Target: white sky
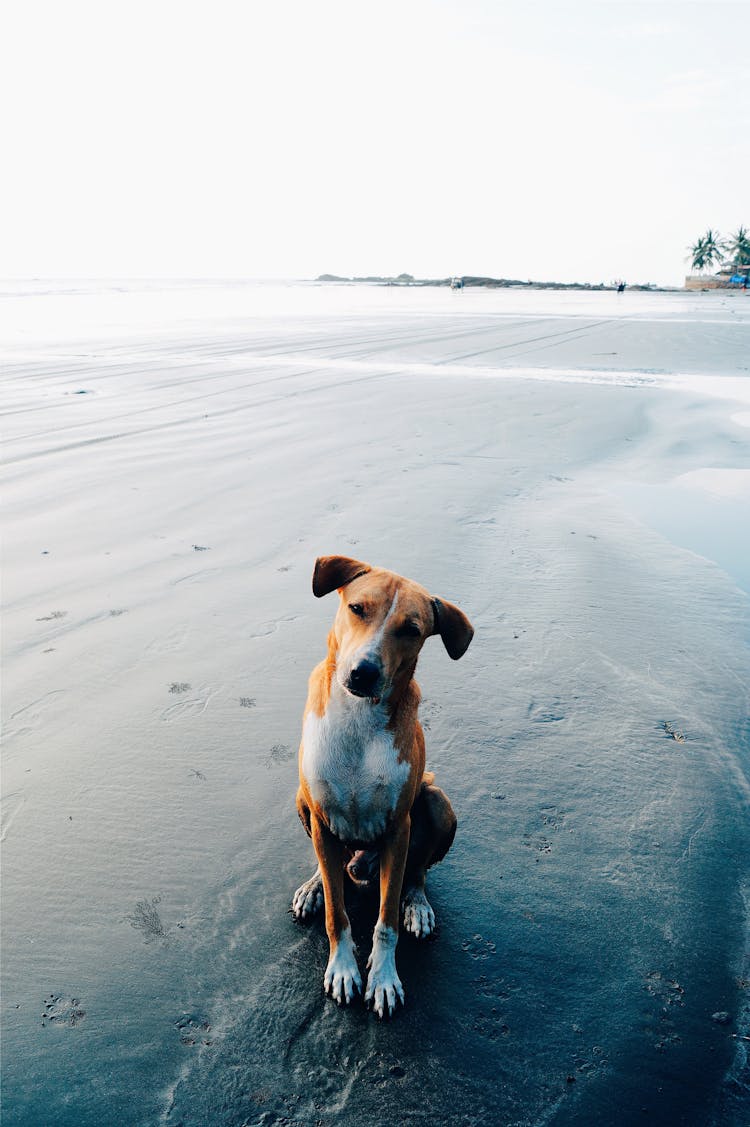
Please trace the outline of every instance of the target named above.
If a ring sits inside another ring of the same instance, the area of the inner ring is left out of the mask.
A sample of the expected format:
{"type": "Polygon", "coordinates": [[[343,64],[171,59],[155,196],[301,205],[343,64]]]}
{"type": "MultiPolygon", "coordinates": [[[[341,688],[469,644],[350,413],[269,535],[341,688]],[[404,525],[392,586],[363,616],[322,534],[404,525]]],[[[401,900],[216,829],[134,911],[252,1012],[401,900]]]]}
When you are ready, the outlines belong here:
{"type": "Polygon", "coordinates": [[[725,233],[750,223],[750,82],[746,53],[750,37],[750,0],[569,0],[262,0],[6,0],[0,26],[0,276],[313,277],[320,273],[440,276],[463,273],[538,279],[682,283],[687,246],[710,225],[725,233]]]}

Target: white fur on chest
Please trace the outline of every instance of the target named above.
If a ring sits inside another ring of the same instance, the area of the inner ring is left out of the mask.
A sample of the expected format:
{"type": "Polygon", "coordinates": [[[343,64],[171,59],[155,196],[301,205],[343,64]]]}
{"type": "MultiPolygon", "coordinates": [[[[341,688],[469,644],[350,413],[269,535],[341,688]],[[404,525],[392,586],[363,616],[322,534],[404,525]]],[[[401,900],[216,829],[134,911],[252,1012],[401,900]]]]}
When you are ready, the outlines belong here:
{"type": "Polygon", "coordinates": [[[312,797],[324,814],[333,833],[345,842],[372,842],[383,834],[410,774],[409,761],[399,761],[392,734],[386,727],[388,717],[384,707],[344,695],[343,690],[334,689],[323,717],[310,713],[306,719],[303,732],[303,751],[301,767],[312,797]]]}

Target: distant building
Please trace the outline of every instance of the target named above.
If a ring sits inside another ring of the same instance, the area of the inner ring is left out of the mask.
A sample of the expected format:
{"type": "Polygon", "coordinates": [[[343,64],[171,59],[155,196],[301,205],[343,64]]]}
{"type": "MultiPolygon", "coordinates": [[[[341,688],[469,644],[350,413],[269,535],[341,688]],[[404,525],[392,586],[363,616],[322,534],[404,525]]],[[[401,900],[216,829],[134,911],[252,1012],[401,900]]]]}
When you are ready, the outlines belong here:
{"type": "Polygon", "coordinates": [[[743,264],[724,267],[714,275],[690,275],[685,278],[685,290],[731,289],[741,287],[750,274],[750,264],[743,264]]]}

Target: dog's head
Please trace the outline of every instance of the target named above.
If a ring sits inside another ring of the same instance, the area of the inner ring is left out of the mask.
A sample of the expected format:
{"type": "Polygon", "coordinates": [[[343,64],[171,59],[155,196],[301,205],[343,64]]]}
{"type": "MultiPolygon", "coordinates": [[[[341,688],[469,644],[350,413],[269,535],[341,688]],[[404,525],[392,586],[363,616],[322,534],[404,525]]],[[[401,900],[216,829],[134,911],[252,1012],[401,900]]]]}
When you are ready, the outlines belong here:
{"type": "Polygon", "coordinates": [[[385,569],[373,568],[366,563],[342,556],[318,557],[313,576],[313,593],[318,598],[338,589],[341,601],[333,626],[337,649],[336,677],[347,692],[375,703],[389,696],[394,685],[411,677],[421,648],[428,637],[439,634],[451,659],[459,659],[466,651],[473,636],[473,629],[467,617],[453,604],[433,597],[420,585],[385,569]]]}

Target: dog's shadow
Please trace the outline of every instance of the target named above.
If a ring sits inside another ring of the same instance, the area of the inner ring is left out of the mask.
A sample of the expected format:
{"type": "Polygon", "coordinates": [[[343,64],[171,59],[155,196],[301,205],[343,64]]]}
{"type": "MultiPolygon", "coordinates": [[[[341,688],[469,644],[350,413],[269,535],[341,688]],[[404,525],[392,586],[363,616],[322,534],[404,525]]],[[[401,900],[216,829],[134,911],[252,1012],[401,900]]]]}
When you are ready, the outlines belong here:
{"type": "MultiPolygon", "coordinates": [[[[240,1012],[231,1014],[218,1028],[210,1046],[202,1049],[174,1089],[167,1123],[274,1123],[301,1124],[320,1120],[321,1112],[372,1121],[372,1100],[376,1099],[388,1122],[396,1122],[409,1083],[419,1079],[415,1092],[421,1092],[428,1076],[430,1095],[447,1107],[452,1099],[450,1068],[425,1070],[425,1061],[451,1061],[461,1056],[461,1023],[456,1014],[463,983],[453,983],[449,971],[456,961],[456,945],[451,934],[450,900],[430,894],[436,910],[445,909],[446,933],[436,941],[414,939],[401,928],[396,959],[406,998],[388,1019],[379,1020],[359,996],[348,1006],[339,1006],[322,990],[329,949],[322,911],[308,922],[297,922],[289,915],[285,926],[278,913],[270,940],[272,953],[258,969],[240,1012]]],[[[346,888],[346,901],[363,985],[367,980],[367,963],[379,906],[378,889],[346,888]]]]}

